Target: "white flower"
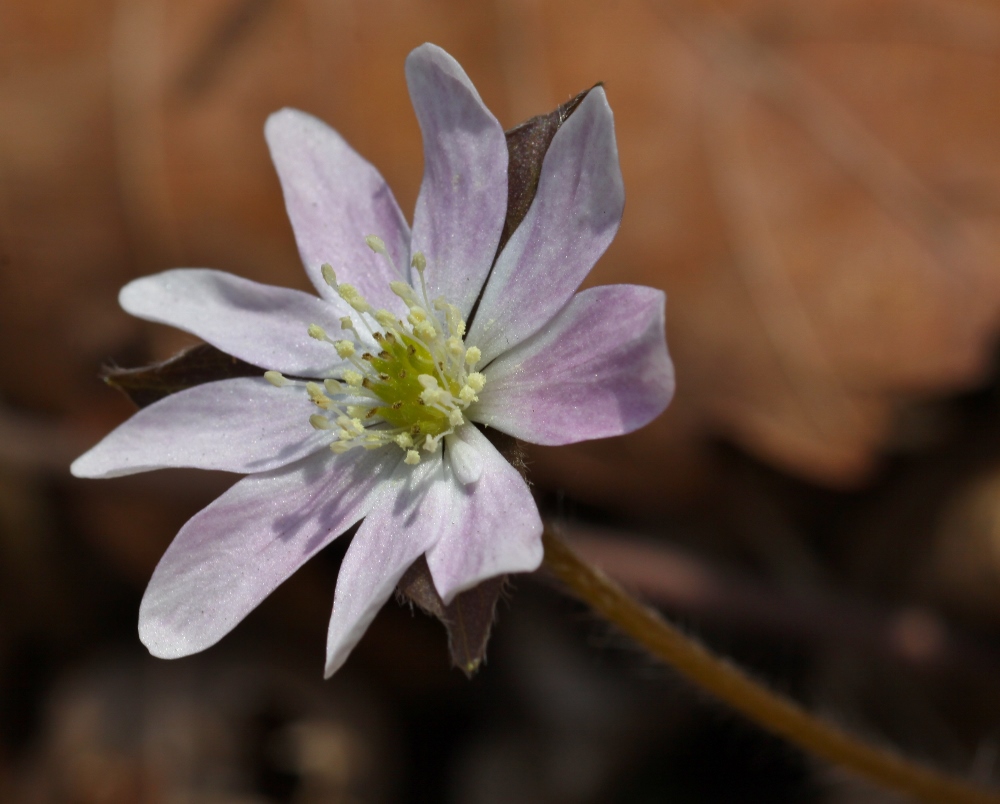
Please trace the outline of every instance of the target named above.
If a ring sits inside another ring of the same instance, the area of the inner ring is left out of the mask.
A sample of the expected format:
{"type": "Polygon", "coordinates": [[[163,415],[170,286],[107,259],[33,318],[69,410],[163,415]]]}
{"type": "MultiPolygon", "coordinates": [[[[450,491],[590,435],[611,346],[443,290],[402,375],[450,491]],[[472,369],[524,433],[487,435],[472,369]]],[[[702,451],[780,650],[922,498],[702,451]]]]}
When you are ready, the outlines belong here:
{"type": "Polygon", "coordinates": [[[174,394],[140,411],[72,465],[77,477],[110,477],[165,467],[200,467],[248,474],[184,526],[157,566],[140,608],[140,637],[154,655],[172,659],[213,645],[304,562],[356,523],[362,521],[340,569],[328,637],[326,675],[339,668],[408,567],[423,554],[444,602],[495,575],[535,570],[542,559],[541,521],[527,484],[486,439],[477,423],[533,443],[554,445],[616,435],[642,427],[664,409],[673,391],[673,374],[664,339],[664,296],[658,289],[617,285],[575,291],[617,232],[624,201],[611,113],[601,87],[591,91],[550,142],[533,205],[491,269],[506,214],[508,154],[503,130],[456,61],[429,43],[411,52],[406,65],[407,82],[424,137],[425,171],[411,232],[383,178],[330,128],[302,112],[286,109],[271,116],[265,129],[305,267],[320,297],[202,269],[178,269],[134,281],[121,290],[120,303],[131,314],[184,329],[238,358],[268,369],[266,376],[208,383],[174,394]]]}

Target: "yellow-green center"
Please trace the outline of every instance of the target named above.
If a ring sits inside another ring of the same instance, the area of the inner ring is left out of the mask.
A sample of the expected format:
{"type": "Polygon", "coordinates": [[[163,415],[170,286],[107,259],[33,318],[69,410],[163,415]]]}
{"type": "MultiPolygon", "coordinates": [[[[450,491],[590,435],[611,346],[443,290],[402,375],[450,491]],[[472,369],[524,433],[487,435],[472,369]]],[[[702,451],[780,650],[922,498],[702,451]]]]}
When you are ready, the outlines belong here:
{"type": "MultiPolygon", "coordinates": [[[[367,361],[378,374],[378,381],[366,383],[366,387],[386,405],[375,408],[375,413],[394,426],[402,429],[414,437],[419,435],[438,436],[452,428],[447,413],[434,406],[426,404],[421,397],[425,389],[418,378],[422,375],[436,376],[442,369],[435,366],[433,357],[425,344],[403,332],[399,336],[391,334],[375,336],[384,349],[378,356],[366,356],[367,361]]],[[[457,384],[445,377],[451,393],[457,396],[460,390],[457,384]]]]}
{"type": "MultiPolygon", "coordinates": [[[[392,443],[405,451],[407,464],[419,464],[421,451],[435,453],[441,440],[466,423],[465,414],[485,385],[485,377],[473,369],[482,357],[479,348],[464,346],[466,324],[458,308],[441,297],[430,301],[424,279],[425,257],[417,251],[412,263],[420,279],[420,293],[404,281],[392,281],[389,287],[408,307],[405,319],[385,309],[374,310],[354,286],[339,283],[330,265],[322,265],[323,278],[357,314],[342,317],[340,327],[353,337],[334,340],[317,324],[308,325],[309,336],[332,345],[344,363],[331,376],[319,381],[290,381],[274,370],[264,374],[275,386],[302,385],[318,411],[308,418],[315,429],[333,431],[336,437],[329,447],[337,454],[355,448],[375,449],[392,443]],[[360,343],[367,339],[358,335],[358,325],[369,332],[381,351],[358,354],[360,343]]],[[[382,240],[371,235],[365,240],[374,251],[388,257],[382,240]]]]}

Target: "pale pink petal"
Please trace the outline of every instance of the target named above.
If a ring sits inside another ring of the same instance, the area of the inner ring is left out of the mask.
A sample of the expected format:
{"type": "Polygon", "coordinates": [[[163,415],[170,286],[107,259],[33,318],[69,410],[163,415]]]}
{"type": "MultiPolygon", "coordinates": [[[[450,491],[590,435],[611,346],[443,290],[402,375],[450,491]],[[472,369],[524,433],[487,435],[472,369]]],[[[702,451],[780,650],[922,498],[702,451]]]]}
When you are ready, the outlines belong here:
{"type": "Polygon", "coordinates": [[[307,330],[314,323],[329,331],[334,338],[340,333],[340,317],[352,311],[338,298],[334,304],[299,291],[261,284],[224,272],[207,269],[175,269],[129,282],[119,293],[120,305],[131,315],[186,330],[229,354],[258,366],[294,375],[317,376],[342,363],[332,346],[309,337],[307,330]]]}
{"type": "Polygon", "coordinates": [[[460,65],[439,47],[427,43],[411,52],[405,65],[411,98],[423,134],[425,166],[423,180],[414,215],[412,251],[423,251],[427,259],[426,279],[432,300],[442,294],[467,316],[480,292],[496,252],[506,212],[508,152],[502,127],[485,105],[460,65]]]}
{"type": "Polygon", "coordinates": [[[186,467],[246,473],[271,471],[324,448],[333,438],[331,431],[318,431],[309,424],[309,416],[316,411],[304,389],[292,387],[277,388],[262,378],[241,378],[203,384],[171,395],[137,412],[71,465],[71,471],[76,477],[107,478],[171,467],[186,467]]]}
{"type": "Polygon", "coordinates": [[[471,326],[467,343],[480,347],[484,364],[542,328],[568,301],[615,236],[623,213],[624,197],[612,116],[603,89],[595,87],[557,132],[545,156],[537,193],[526,217],[510,239],[496,263],[471,326]]]}
{"type": "Polygon", "coordinates": [[[340,281],[355,285],[374,307],[406,310],[389,288],[389,281],[408,278],[409,229],[389,187],[375,168],[352,149],[338,133],[318,119],[295,109],[284,109],[271,115],[265,127],[265,134],[282,186],[287,210],[296,238],[301,258],[308,274],[321,295],[330,299],[336,295],[323,279],[320,268],[324,262],[332,265],[340,281]],[[364,239],[375,234],[383,240],[401,275],[397,274],[381,256],[372,252],[364,239]]]}
{"type": "Polygon", "coordinates": [[[674,387],[673,367],[667,351],[664,332],[664,294],[658,290],[642,286],[618,285],[592,288],[579,293],[545,330],[498,358],[485,369],[486,385],[470,415],[473,419],[531,443],[557,445],[623,434],[642,427],[662,412],[670,400],[674,387]]]}
{"type": "MultiPolygon", "coordinates": [[[[464,485],[453,478],[451,491],[439,504],[442,510],[437,541],[427,554],[427,561],[437,590],[447,604],[455,595],[489,578],[503,574],[534,571],[540,565],[543,555],[541,539],[542,525],[536,505],[524,479],[475,426],[459,427],[454,436],[480,453],[482,464],[481,476],[474,484],[464,485]]],[[[450,462],[446,460],[445,477],[455,478],[450,462]]]]}
{"type": "Polygon", "coordinates": [[[163,658],[177,658],[201,651],[220,640],[295,570],[363,516],[371,504],[372,493],[393,470],[400,457],[399,451],[352,451],[336,457],[326,450],[272,474],[250,475],[196,515],[181,530],[157,566],[141,603],[139,615],[139,636],[153,655],[163,658]]]}
{"type": "Polygon", "coordinates": [[[329,677],[342,665],[382,606],[389,599],[403,573],[436,541],[452,483],[444,477],[443,463],[439,453],[414,467],[400,463],[392,477],[381,482],[367,517],[357,532],[342,562],[336,585],[333,609],[328,632],[325,676],[329,677]]]}

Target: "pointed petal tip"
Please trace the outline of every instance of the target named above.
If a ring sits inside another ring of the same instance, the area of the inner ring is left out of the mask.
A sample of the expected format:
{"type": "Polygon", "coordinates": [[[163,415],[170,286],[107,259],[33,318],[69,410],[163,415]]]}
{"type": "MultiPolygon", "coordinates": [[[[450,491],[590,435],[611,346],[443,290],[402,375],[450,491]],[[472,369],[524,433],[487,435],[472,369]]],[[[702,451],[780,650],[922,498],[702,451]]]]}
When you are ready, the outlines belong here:
{"type": "Polygon", "coordinates": [[[75,459],[70,466],[70,472],[72,476],[83,479],[109,479],[143,472],[155,469],[160,467],[135,464],[130,465],[121,461],[120,456],[105,448],[103,440],[82,455],[75,459]]]}
{"type": "Polygon", "coordinates": [[[155,287],[157,283],[163,279],[163,274],[170,272],[158,272],[158,273],[140,277],[130,281],[119,290],[118,299],[119,305],[125,312],[137,317],[144,317],[146,306],[142,303],[151,287],[155,287]]]}
{"type": "Polygon", "coordinates": [[[410,51],[406,58],[404,68],[407,74],[412,70],[424,65],[434,65],[444,68],[450,72],[456,69],[464,76],[464,72],[457,60],[441,47],[431,42],[425,42],[410,51]]]}
{"type": "Polygon", "coordinates": [[[420,74],[435,71],[444,74],[460,83],[481,106],[486,109],[481,97],[472,81],[460,63],[449,53],[441,47],[429,42],[425,42],[410,52],[406,58],[404,70],[410,89],[412,97],[415,86],[414,81],[419,81],[420,74]]]}
{"type": "Polygon", "coordinates": [[[270,146],[274,147],[274,140],[282,135],[283,130],[292,125],[306,121],[315,120],[311,115],[291,107],[284,107],[268,115],[264,125],[265,138],[270,146]]]}
{"type": "Polygon", "coordinates": [[[443,48],[431,42],[427,41],[412,49],[408,55],[406,61],[427,56],[435,56],[442,54],[451,58],[443,48]]]}
{"type": "Polygon", "coordinates": [[[92,478],[95,476],[88,471],[88,458],[90,450],[74,460],[69,467],[70,474],[74,477],[81,478],[92,478]]]}
{"type": "Polygon", "coordinates": [[[138,631],[140,640],[153,657],[161,659],[178,659],[199,652],[202,648],[190,648],[186,639],[175,633],[166,630],[156,623],[144,620],[141,616],[138,631]]]}
{"type": "Polygon", "coordinates": [[[324,680],[329,680],[343,665],[347,658],[346,654],[345,656],[336,655],[327,658],[324,668],[323,676],[324,680]]]}

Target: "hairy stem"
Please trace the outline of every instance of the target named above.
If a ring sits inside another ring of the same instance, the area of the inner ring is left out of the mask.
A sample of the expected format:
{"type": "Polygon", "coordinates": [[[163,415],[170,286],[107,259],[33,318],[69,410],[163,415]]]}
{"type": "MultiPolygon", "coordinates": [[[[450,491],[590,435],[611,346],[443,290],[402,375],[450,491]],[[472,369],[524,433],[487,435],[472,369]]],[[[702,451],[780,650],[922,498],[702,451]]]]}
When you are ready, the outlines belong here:
{"type": "Polygon", "coordinates": [[[1000,793],[977,788],[957,778],[947,776],[913,762],[891,751],[870,745],[815,717],[790,700],[768,689],[678,630],[653,610],[637,601],[601,572],[578,557],[568,545],[547,528],[543,536],[546,566],[572,593],[655,655],[700,687],[742,713],[763,728],[786,739],[804,750],[845,768],[879,785],[933,804],[1000,804],[1000,793]]]}

